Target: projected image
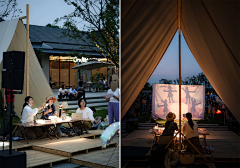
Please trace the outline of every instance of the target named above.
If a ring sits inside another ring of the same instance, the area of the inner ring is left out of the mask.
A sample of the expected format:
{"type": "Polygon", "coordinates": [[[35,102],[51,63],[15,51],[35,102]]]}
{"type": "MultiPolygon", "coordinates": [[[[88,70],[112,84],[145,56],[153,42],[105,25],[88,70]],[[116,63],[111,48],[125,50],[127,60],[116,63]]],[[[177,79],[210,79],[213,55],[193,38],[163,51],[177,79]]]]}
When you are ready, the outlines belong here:
{"type": "MultiPolygon", "coordinates": [[[[159,118],[165,119],[168,112],[172,112],[176,114],[176,119],[180,118],[179,117],[179,86],[177,85],[161,84],[153,84],[153,102],[152,113],[153,115],[158,117],[159,118]]],[[[204,101],[205,93],[205,87],[201,85],[182,85],[181,88],[181,104],[182,114],[189,112],[193,113],[192,114],[193,118],[198,119],[203,119],[204,115],[204,111],[205,105],[204,101]]]]}

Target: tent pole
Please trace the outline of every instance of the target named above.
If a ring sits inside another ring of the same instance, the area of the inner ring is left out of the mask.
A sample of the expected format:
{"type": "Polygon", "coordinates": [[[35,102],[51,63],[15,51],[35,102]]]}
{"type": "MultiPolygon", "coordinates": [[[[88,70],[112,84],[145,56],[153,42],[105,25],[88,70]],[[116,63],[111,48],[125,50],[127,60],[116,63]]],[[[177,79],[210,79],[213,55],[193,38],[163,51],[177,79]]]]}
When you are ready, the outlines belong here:
{"type": "Polygon", "coordinates": [[[181,0],[178,0],[178,24],[179,40],[179,130],[180,128],[179,132],[180,130],[179,139],[179,148],[177,149],[181,150],[181,23],[180,25],[181,19],[180,21],[181,15],[181,0]]]}
{"type": "Polygon", "coordinates": [[[27,30],[26,35],[26,96],[29,96],[29,4],[27,4],[26,8],[27,18],[27,22],[26,26],[27,30]]]}

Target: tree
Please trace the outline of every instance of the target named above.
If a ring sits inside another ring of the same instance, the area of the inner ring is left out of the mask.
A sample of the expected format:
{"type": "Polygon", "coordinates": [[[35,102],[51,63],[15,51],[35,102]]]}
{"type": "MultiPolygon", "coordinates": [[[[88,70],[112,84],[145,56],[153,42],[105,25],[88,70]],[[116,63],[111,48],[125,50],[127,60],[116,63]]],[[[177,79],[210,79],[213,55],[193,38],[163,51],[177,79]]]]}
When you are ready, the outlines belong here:
{"type": "Polygon", "coordinates": [[[118,52],[119,44],[119,1],[117,0],[64,0],[68,5],[72,5],[75,9],[73,12],[68,15],[62,17],[55,20],[55,24],[62,20],[64,21],[63,28],[67,30],[62,34],[71,38],[69,39],[75,39],[76,41],[81,40],[88,44],[87,48],[89,48],[93,51],[101,54],[105,57],[111,62],[118,68],[119,66],[119,50],[118,52]],[[83,22],[83,21],[88,24],[84,24],[83,31],[78,28],[79,24],[83,22]],[[80,18],[82,22],[76,22],[80,18]]]}
{"type": "Polygon", "coordinates": [[[59,26],[48,23],[46,26],[46,27],[57,28],[61,28],[59,26]]]}
{"type": "Polygon", "coordinates": [[[160,81],[159,79],[159,83],[162,84],[172,84],[172,80],[163,79],[163,77],[160,81]]]}
{"type": "Polygon", "coordinates": [[[152,85],[148,82],[146,82],[145,86],[144,84],[143,90],[152,90],[152,85]]]}
{"type": "Polygon", "coordinates": [[[0,0],[0,21],[4,21],[4,18],[9,16],[11,13],[12,17],[13,18],[19,16],[15,14],[17,13],[21,13],[23,12],[19,9],[17,9],[17,0],[0,0]]]}

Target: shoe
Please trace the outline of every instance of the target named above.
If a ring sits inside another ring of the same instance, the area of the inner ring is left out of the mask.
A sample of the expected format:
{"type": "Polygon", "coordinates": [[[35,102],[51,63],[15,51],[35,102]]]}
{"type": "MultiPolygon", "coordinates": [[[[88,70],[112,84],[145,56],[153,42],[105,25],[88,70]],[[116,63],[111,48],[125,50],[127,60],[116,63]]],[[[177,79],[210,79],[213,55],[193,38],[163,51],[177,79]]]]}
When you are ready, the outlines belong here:
{"type": "Polygon", "coordinates": [[[87,134],[91,134],[91,133],[88,129],[86,132],[87,134]]]}
{"type": "Polygon", "coordinates": [[[69,136],[64,133],[63,133],[59,135],[61,136],[59,137],[67,137],[69,136]]]}

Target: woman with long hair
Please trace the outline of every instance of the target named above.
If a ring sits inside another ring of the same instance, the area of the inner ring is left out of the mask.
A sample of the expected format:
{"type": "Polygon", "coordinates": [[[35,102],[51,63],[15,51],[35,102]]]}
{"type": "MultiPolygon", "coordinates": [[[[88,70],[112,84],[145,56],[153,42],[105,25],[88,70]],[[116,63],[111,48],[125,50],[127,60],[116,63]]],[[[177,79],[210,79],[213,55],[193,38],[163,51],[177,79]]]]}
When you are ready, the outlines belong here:
{"type": "Polygon", "coordinates": [[[32,109],[31,107],[33,104],[33,98],[31,96],[27,96],[25,99],[25,103],[23,105],[23,109],[21,115],[22,115],[21,120],[22,123],[28,123],[33,122],[34,118],[34,117],[37,113],[40,110],[44,108],[45,103],[40,106],[40,107],[32,109]]]}
{"type": "MultiPolygon", "coordinates": [[[[182,131],[185,135],[188,140],[200,151],[202,151],[199,140],[198,126],[196,122],[192,120],[192,114],[188,112],[186,115],[186,117],[188,121],[184,123],[182,131]]],[[[189,141],[186,141],[187,147],[187,151],[189,151],[193,153],[198,153],[192,146],[192,145],[187,142],[189,141]]]]}
{"type": "MultiPolygon", "coordinates": [[[[28,124],[32,123],[33,125],[34,117],[38,112],[40,110],[44,108],[45,104],[44,102],[40,107],[32,109],[33,102],[33,98],[31,96],[27,96],[25,99],[23,106],[23,109],[21,115],[22,115],[21,118],[20,122],[23,124],[28,124]]],[[[26,136],[31,138],[35,138],[42,135],[42,130],[38,127],[33,127],[32,129],[28,129],[26,136]]],[[[21,132],[25,131],[24,127],[20,127],[20,129],[23,131],[21,132]]]]}

